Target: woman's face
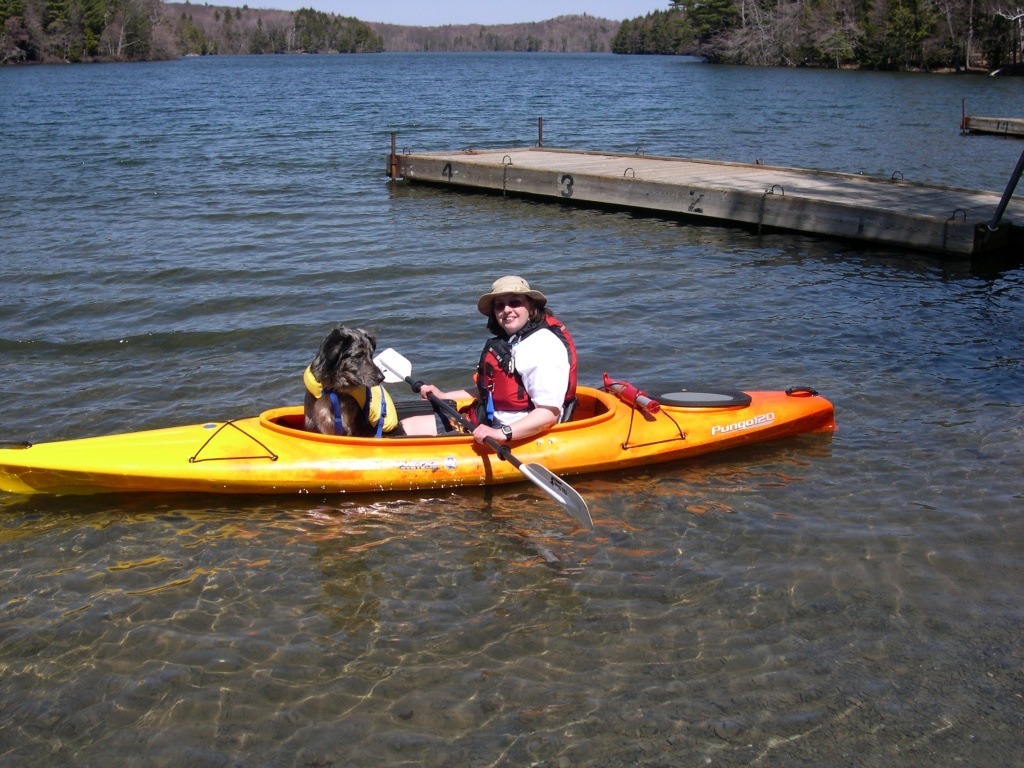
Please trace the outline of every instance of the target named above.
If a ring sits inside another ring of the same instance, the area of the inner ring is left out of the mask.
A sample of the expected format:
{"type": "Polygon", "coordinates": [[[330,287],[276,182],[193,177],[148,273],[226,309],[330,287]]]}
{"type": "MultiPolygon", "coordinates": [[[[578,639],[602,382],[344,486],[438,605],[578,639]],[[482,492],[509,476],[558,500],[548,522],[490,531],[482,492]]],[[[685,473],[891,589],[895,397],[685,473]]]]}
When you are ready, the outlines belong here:
{"type": "Polygon", "coordinates": [[[518,294],[504,294],[494,299],[493,312],[498,323],[508,336],[513,335],[522,329],[528,322],[533,308],[532,300],[528,297],[518,294]]]}

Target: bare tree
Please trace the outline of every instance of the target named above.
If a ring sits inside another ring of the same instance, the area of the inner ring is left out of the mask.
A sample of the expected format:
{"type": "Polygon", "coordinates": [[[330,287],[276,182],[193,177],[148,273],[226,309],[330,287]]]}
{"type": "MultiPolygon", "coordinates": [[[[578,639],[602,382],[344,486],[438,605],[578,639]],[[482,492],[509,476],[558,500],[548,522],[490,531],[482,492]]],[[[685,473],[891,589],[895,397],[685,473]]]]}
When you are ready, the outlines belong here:
{"type": "Polygon", "coordinates": [[[995,15],[1005,19],[1009,21],[1016,26],[1015,32],[1013,56],[1013,63],[1016,64],[1024,60],[1024,8],[1018,7],[1012,10],[1008,8],[1000,8],[995,10],[995,15]]]}
{"type": "Polygon", "coordinates": [[[964,70],[970,70],[974,31],[974,0],[929,0],[944,20],[949,39],[950,48],[954,56],[954,66],[959,70],[962,62],[964,70]]]}

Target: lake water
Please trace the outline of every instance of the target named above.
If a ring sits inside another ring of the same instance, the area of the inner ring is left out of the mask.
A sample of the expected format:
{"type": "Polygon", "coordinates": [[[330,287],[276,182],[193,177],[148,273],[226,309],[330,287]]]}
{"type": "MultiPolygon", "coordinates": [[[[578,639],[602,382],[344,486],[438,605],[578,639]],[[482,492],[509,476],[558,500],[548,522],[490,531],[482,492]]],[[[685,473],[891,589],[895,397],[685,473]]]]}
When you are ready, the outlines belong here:
{"type": "Polygon", "coordinates": [[[444,386],[464,385],[485,336],[474,302],[500,274],[520,273],[545,292],[581,347],[581,380],[596,384],[605,370],[655,392],[693,384],[765,389],[810,384],[836,404],[838,431],[642,471],[571,479],[595,515],[596,532],[583,532],[531,486],[376,497],[209,498],[164,496],[0,499],[0,765],[151,766],[918,766],[1019,764],[1024,740],[1024,519],[1024,272],[1018,262],[987,267],[786,234],[766,234],[388,183],[383,173],[392,130],[402,151],[532,145],[543,116],[545,145],[814,167],[1001,191],[1023,147],[1019,141],[958,134],[962,98],[975,115],[1020,116],[1023,86],[1017,79],[713,67],[682,58],[551,55],[393,55],[208,58],[149,64],[0,69],[0,372],[0,440],[47,440],[229,418],[302,401],[301,372],[332,323],[363,326],[414,361],[416,375],[444,386]]]}

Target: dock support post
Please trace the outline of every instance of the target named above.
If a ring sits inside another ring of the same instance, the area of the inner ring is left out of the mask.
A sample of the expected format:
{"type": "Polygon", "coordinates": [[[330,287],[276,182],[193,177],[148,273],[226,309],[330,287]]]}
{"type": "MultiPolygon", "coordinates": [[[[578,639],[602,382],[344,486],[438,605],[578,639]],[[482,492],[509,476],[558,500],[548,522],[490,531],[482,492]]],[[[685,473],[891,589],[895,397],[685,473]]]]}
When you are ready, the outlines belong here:
{"type": "Polygon", "coordinates": [[[396,132],[391,132],[390,137],[391,146],[388,161],[388,174],[392,182],[396,181],[397,175],[396,135],[396,132]]]}
{"type": "Polygon", "coordinates": [[[543,117],[538,117],[538,138],[537,147],[543,147],[543,117]]]}
{"type": "Polygon", "coordinates": [[[991,231],[995,231],[998,227],[1007,206],[1014,192],[1024,170],[1024,151],[1020,157],[999,203],[991,221],[989,223],[987,228],[991,231]]]}

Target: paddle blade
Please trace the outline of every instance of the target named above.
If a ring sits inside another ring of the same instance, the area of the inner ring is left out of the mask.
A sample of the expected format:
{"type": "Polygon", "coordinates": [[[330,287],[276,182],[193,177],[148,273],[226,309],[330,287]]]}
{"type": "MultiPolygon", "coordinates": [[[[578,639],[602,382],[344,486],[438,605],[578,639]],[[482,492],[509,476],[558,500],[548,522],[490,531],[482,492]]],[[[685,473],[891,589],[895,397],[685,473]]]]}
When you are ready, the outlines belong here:
{"type": "Polygon", "coordinates": [[[572,517],[589,530],[594,530],[594,525],[587,504],[578,492],[542,465],[536,463],[520,464],[519,469],[527,477],[538,487],[563,507],[572,517]]]}
{"type": "Polygon", "coordinates": [[[402,382],[412,375],[412,363],[392,348],[387,348],[376,355],[373,359],[374,363],[384,375],[384,381],[388,383],[402,382]]]}

